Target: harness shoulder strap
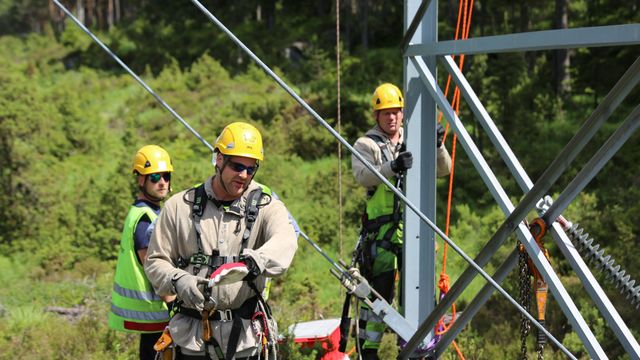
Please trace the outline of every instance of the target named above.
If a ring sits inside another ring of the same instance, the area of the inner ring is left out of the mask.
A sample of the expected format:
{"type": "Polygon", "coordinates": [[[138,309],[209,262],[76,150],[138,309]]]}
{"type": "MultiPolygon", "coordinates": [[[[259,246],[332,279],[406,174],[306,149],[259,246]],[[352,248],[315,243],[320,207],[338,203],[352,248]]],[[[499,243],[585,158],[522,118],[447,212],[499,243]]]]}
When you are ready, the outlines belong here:
{"type": "Polygon", "coordinates": [[[365,135],[377,143],[376,144],[380,147],[380,149],[382,154],[383,162],[387,162],[388,161],[393,160],[393,157],[387,146],[387,144],[381,136],[374,134],[367,134],[365,135]]]}
{"type": "Polygon", "coordinates": [[[183,259],[179,259],[179,266],[183,265],[185,268],[190,262],[195,263],[193,270],[193,274],[195,275],[199,272],[200,268],[206,261],[203,249],[201,237],[202,231],[200,221],[206,207],[207,201],[207,197],[204,183],[194,187],[194,200],[192,204],[192,209],[191,214],[194,226],[198,250],[196,254],[186,261],[183,259]]]}
{"type": "Polygon", "coordinates": [[[251,234],[252,229],[254,224],[257,219],[263,196],[267,196],[271,197],[271,190],[267,187],[259,183],[260,188],[253,190],[249,195],[247,199],[245,211],[246,226],[242,238],[242,245],[240,251],[240,255],[246,247],[251,234]]]}

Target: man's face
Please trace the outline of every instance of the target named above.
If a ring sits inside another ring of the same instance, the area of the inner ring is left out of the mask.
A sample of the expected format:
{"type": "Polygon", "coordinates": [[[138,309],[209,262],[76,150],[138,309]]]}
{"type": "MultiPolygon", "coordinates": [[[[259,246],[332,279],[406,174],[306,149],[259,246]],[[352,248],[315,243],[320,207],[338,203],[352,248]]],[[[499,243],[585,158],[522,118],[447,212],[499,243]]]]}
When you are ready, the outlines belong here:
{"type": "Polygon", "coordinates": [[[388,109],[383,109],[378,111],[376,115],[377,122],[379,126],[387,135],[392,136],[397,134],[402,126],[403,116],[403,112],[401,108],[390,108],[388,109]]]}
{"type": "Polygon", "coordinates": [[[164,199],[167,195],[169,191],[170,187],[170,182],[171,172],[160,172],[162,173],[157,173],[145,175],[138,175],[138,181],[140,186],[144,187],[146,193],[156,198],[160,199],[164,199]]]}
{"type": "Polygon", "coordinates": [[[225,157],[218,153],[216,160],[217,167],[222,170],[219,176],[221,184],[225,193],[224,198],[219,200],[234,200],[240,197],[244,192],[248,186],[257,170],[257,160],[251,158],[236,156],[225,157]]]}

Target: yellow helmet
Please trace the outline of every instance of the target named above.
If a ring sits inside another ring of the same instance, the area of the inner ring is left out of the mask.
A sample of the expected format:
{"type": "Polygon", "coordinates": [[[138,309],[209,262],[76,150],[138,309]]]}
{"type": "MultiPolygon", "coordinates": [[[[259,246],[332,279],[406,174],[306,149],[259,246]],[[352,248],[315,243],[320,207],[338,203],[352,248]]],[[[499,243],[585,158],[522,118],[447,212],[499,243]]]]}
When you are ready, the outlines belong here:
{"type": "Polygon", "coordinates": [[[258,160],[263,160],[264,154],[261,134],[258,129],[248,123],[240,122],[234,122],[225,127],[217,139],[215,145],[215,149],[224,155],[233,156],[239,156],[251,158],[258,160]]]}
{"type": "Polygon", "coordinates": [[[133,163],[132,170],[134,173],[138,173],[142,175],[146,175],[154,173],[165,172],[172,172],[173,168],[170,157],[166,150],[156,145],[146,145],[139,149],[135,155],[133,163]]]}
{"type": "Polygon", "coordinates": [[[402,93],[399,88],[392,84],[388,83],[384,83],[376,88],[373,95],[372,102],[373,109],[376,111],[379,110],[393,108],[404,108],[404,101],[402,93]]]}

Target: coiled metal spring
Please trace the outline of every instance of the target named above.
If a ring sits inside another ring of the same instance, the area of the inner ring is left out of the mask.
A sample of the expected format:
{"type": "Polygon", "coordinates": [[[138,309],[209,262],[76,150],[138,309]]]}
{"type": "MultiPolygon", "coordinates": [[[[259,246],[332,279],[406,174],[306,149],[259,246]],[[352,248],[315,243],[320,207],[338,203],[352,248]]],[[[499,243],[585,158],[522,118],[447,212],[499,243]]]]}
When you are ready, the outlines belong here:
{"type": "Polygon", "coordinates": [[[594,239],[587,234],[578,224],[574,224],[569,229],[567,233],[577,250],[582,254],[586,261],[593,264],[599,270],[605,273],[605,281],[613,282],[616,288],[620,290],[621,294],[624,294],[626,299],[629,299],[631,304],[635,305],[636,309],[640,308],[640,284],[634,287],[636,281],[632,279],[630,275],[626,274],[626,270],[621,270],[621,266],[615,264],[615,260],[611,258],[611,255],[605,255],[604,249],[600,249],[600,244],[594,243],[594,239]]]}

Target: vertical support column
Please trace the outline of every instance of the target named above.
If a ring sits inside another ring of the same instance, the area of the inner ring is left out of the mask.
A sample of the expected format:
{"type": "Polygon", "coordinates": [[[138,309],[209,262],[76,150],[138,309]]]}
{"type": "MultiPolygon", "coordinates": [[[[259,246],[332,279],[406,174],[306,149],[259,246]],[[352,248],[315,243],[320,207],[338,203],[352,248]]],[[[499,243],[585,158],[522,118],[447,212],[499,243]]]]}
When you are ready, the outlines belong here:
{"type": "MultiPolygon", "coordinates": [[[[405,130],[407,149],[412,152],[414,159],[413,168],[407,172],[405,188],[406,194],[423,213],[435,223],[436,157],[436,104],[432,97],[423,92],[424,86],[414,65],[405,56],[404,60],[405,120],[405,130]]],[[[433,309],[435,305],[435,233],[411,211],[405,207],[404,237],[403,286],[402,290],[403,296],[404,317],[417,328],[433,309]]],[[[422,20],[410,42],[429,44],[437,41],[437,0],[432,0],[429,5],[422,20]]],[[[404,27],[406,31],[421,3],[421,0],[406,0],[405,5],[404,27]]],[[[424,60],[435,75],[436,69],[436,57],[429,57],[424,60]]]]}

